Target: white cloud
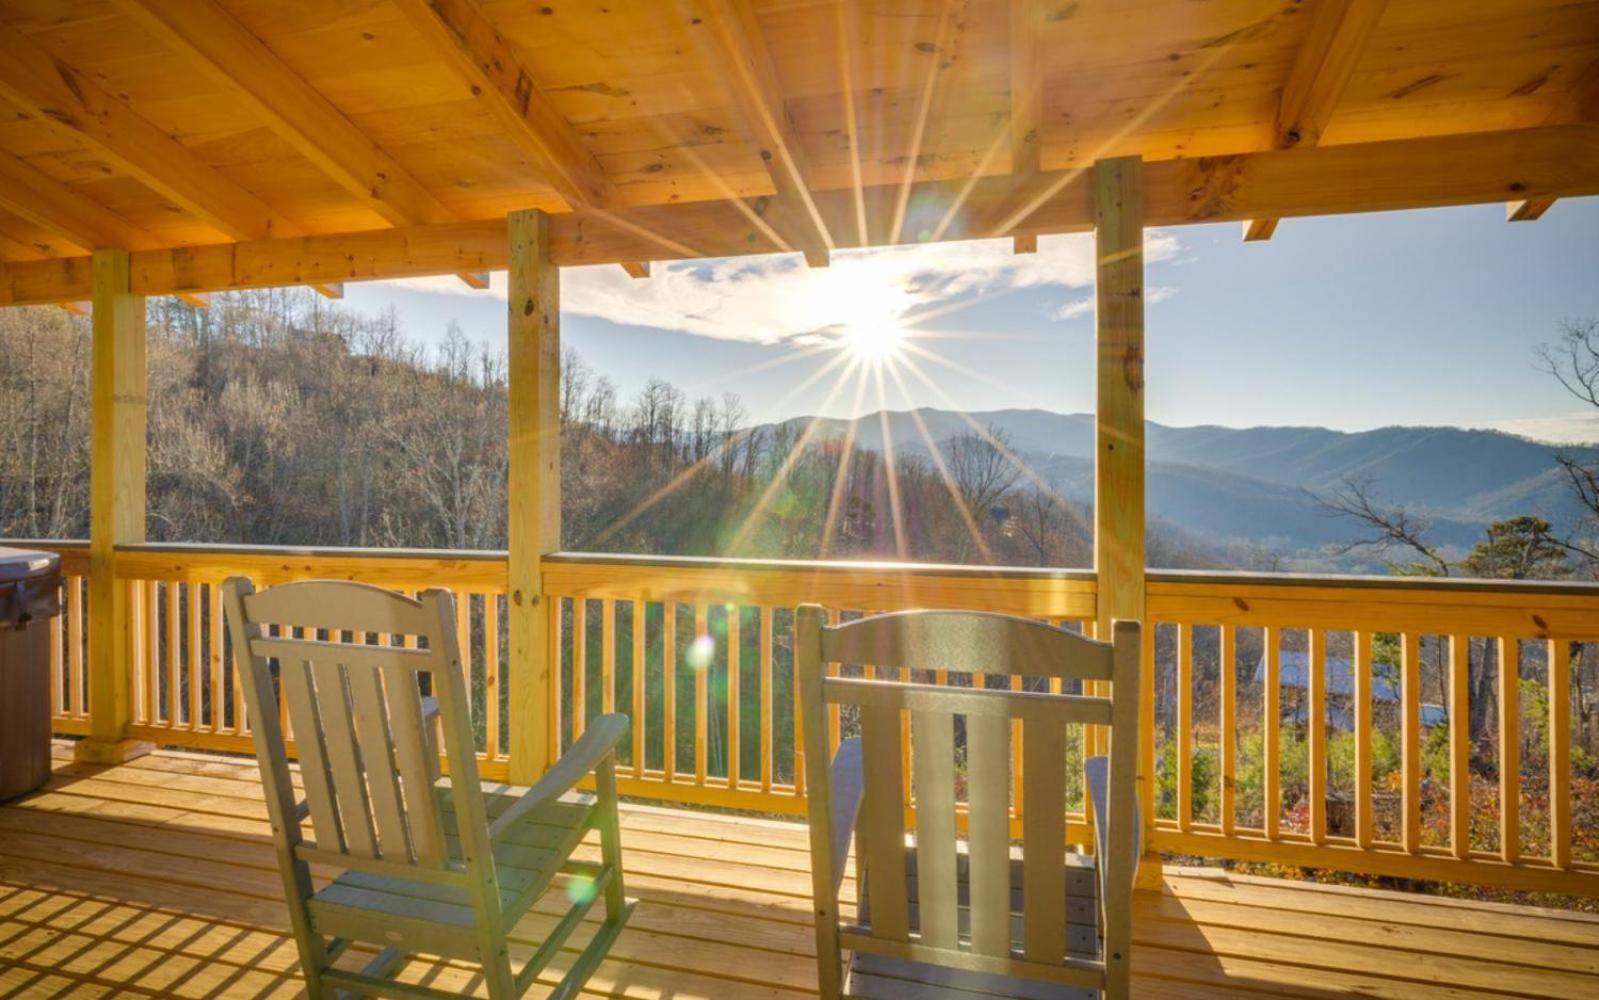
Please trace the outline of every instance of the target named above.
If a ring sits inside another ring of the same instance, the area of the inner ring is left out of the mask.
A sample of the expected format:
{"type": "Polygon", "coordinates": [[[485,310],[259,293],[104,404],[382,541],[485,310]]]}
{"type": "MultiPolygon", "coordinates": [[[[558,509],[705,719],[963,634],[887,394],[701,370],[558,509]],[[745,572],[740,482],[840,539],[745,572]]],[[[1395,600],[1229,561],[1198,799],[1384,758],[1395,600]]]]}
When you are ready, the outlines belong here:
{"type": "MultiPolygon", "coordinates": [[[[809,269],[797,255],[656,264],[651,278],[634,280],[615,266],[572,268],[563,273],[562,310],[622,324],[670,329],[707,337],[765,343],[784,341],[841,325],[877,322],[911,322],[953,301],[1040,287],[1085,288],[1093,284],[1093,239],[1086,234],[1040,239],[1038,253],[1015,255],[1009,239],[836,251],[830,268],[809,269]]],[[[405,279],[395,284],[428,292],[474,294],[453,277],[405,279]]],[[[1173,259],[1180,248],[1176,237],[1154,231],[1146,238],[1146,258],[1153,262],[1173,259]]],[[[1056,311],[1056,318],[1071,318],[1080,304],[1072,301],[1056,311]]],[[[495,274],[492,291],[504,299],[504,274],[495,274]]],[[[1159,301],[1170,289],[1154,289],[1149,301],[1159,301]]]]}
{"type": "Polygon", "coordinates": [[[1083,298],[1070,301],[1062,305],[1051,314],[1052,320],[1064,321],[1091,314],[1095,307],[1095,300],[1091,298],[1083,298]]]}
{"type": "MultiPolygon", "coordinates": [[[[1049,315],[1052,320],[1065,321],[1092,314],[1095,308],[1095,300],[1091,298],[1082,298],[1069,301],[1061,305],[1049,315]]],[[[1178,289],[1168,286],[1158,286],[1148,289],[1145,300],[1146,305],[1158,303],[1168,300],[1177,293],[1178,289]]]]}
{"type": "Polygon", "coordinates": [[[1555,416],[1506,419],[1489,424],[1490,428],[1541,441],[1558,444],[1599,444],[1599,411],[1585,410],[1555,416]]]}

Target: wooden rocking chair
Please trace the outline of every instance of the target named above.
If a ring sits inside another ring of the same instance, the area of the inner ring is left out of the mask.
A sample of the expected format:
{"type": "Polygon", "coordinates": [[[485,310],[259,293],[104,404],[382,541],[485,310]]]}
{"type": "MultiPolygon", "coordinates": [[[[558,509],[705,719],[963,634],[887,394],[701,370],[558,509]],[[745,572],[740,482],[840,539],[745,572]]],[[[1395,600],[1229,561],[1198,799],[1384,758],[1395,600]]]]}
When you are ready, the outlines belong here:
{"type": "Polygon", "coordinates": [[[1099,642],[1031,620],[979,612],[921,611],[875,616],[828,628],[822,608],[805,604],[796,615],[796,666],[801,691],[820,994],[826,1000],[842,996],[879,1000],[975,1000],[979,997],[1049,999],[1128,996],[1131,891],[1138,850],[1135,784],[1140,625],[1116,621],[1113,642],[1099,642]],[[826,663],[1112,683],[1111,697],[825,676],[826,663]],[[1066,851],[1066,738],[1071,723],[1109,726],[1111,754],[1086,761],[1084,778],[1095,822],[1093,856],[1066,851]],[[856,706],[861,731],[828,760],[827,714],[839,706],[856,706]],[[838,894],[852,836],[855,840],[858,902],[853,921],[841,916],[838,894]],[[1010,814],[1014,727],[1020,724],[1021,848],[1013,848],[1010,814]],[[957,717],[965,732],[966,839],[957,839],[957,717]],[[907,840],[906,780],[915,798],[914,836],[907,840]],[[847,972],[840,967],[845,949],[853,952],[847,972]]]}
{"type": "Polygon", "coordinates": [[[574,997],[606,954],[635,905],[624,897],[613,764],[615,743],[629,728],[625,715],[603,715],[533,788],[485,792],[480,785],[451,594],[435,588],[416,600],[366,584],[322,581],[291,583],[256,592],[248,579],[234,578],[223,584],[229,634],[248,712],[300,959],[310,997],[334,997],[344,991],[377,996],[452,998],[458,994],[392,978],[411,955],[422,953],[477,962],[493,1000],[519,997],[553,958],[599,896],[605,899],[606,918],[549,997],[574,997]],[[513,971],[507,943],[508,932],[563,872],[573,904],[518,971],[513,971]],[[273,677],[277,677],[298,753],[306,799],[296,801],[273,677]],[[601,838],[601,864],[576,864],[569,856],[591,829],[601,838]],[[333,967],[354,941],[382,949],[362,968],[333,967]],[[347,869],[319,890],[312,883],[312,863],[347,869]],[[406,648],[364,643],[372,633],[415,638],[406,648]],[[441,778],[436,731],[441,729],[450,775],[441,778]],[[595,774],[595,797],[572,791],[590,771],[595,774]],[[305,840],[301,823],[309,816],[315,840],[305,840]]]}

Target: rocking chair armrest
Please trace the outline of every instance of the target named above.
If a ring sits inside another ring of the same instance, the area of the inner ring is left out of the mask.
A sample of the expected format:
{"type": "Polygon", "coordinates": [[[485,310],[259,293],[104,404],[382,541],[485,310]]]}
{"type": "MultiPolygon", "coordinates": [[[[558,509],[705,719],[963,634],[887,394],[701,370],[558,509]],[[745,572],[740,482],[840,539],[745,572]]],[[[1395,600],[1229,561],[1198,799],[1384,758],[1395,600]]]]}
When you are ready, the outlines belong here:
{"type": "Polygon", "coordinates": [[[576,743],[533,785],[515,803],[494,819],[490,826],[490,840],[499,838],[529,815],[573,789],[582,779],[602,765],[614,752],[616,745],[629,729],[630,722],[626,714],[610,713],[595,719],[576,743]]]}
{"type": "MultiPolygon", "coordinates": [[[[1092,804],[1096,858],[1103,857],[1109,845],[1108,837],[1109,783],[1109,760],[1107,756],[1100,755],[1086,759],[1085,768],[1088,795],[1092,804]]],[[[1141,822],[1136,798],[1133,803],[1131,840],[1133,844],[1132,857],[1136,860],[1140,855],[1140,840],[1141,822]]],[[[1102,894],[1107,874],[1103,864],[1095,864],[1102,894]]]]}
{"type": "Polygon", "coordinates": [[[830,785],[832,800],[832,838],[834,869],[832,876],[835,899],[840,887],[844,872],[844,864],[857,823],[864,791],[864,765],[861,739],[852,738],[841,742],[830,767],[830,785]]]}

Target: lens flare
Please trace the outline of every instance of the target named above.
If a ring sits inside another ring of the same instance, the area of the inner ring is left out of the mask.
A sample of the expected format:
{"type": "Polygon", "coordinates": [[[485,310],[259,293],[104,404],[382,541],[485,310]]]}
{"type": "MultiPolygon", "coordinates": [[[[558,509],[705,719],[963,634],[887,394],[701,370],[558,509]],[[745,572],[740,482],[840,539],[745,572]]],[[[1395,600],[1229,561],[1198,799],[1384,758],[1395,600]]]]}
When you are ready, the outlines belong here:
{"type": "Polygon", "coordinates": [[[701,635],[694,639],[687,652],[687,661],[692,668],[699,670],[707,669],[710,665],[715,652],[715,642],[711,635],[701,635]]]}
{"type": "Polygon", "coordinates": [[[842,327],[841,340],[843,349],[864,361],[879,363],[898,357],[903,347],[905,339],[905,330],[893,321],[883,322],[851,322],[842,327]]]}

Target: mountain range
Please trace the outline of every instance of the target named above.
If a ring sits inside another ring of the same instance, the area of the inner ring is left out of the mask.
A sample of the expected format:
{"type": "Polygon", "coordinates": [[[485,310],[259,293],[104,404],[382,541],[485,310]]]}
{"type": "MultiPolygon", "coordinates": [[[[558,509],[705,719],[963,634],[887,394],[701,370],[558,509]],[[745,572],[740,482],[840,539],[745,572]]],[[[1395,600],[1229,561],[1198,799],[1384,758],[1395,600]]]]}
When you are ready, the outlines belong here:
{"type": "MultiPolygon", "coordinates": [[[[1361,526],[1348,518],[1332,516],[1317,500],[1349,482],[1365,483],[1374,499],[1427,517],[1430,543],[1452,549],[1470,548],[1493,520],[1524,514],[1544,516],[1561,531],[1575,523],[1580,511],[1555,460],[1561,452],[1587,459],[1599,459],[1599,448],[1563,448],[1496,431],[1440,427],[1390,427],[1348,433],[1319,427],[1177,427],[1151,422],[1146,425],[1148,511],[1151,521],[1217,543],[1260,546],[1299,558],[1351,564],[1328,550],[1362,535],[1361,526]]],[[[1089,503],[1093,484],[1093,417],[1088,414],[1062,414],[1030,408],[967,413],[926,408],[887,412],[887,426],[896,452],[928,452],[917,417],[933,442],[941,443],[976,426],[1000,430],[1023,460],[1070,499],[1089,503]]],[[[874,450],[883,448],[883,420],[874,412],[857,421],[856,446],[874,450]]],[[[822,418],[816,432],[824,438],[844,436],[848,420],[822,418]]],[[[805,426],[811,418],[798,418],[788,423],[805,426]]]]}

